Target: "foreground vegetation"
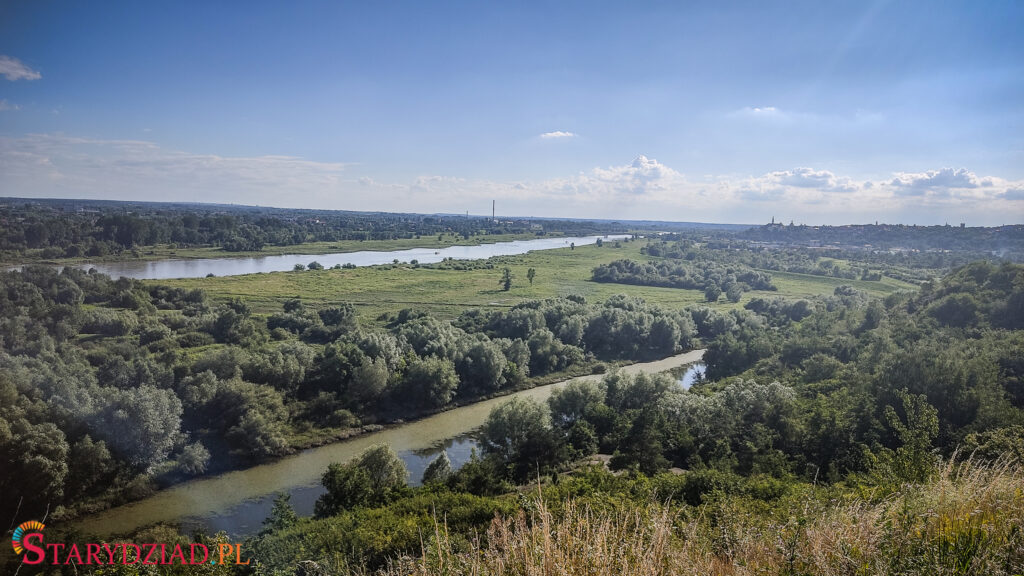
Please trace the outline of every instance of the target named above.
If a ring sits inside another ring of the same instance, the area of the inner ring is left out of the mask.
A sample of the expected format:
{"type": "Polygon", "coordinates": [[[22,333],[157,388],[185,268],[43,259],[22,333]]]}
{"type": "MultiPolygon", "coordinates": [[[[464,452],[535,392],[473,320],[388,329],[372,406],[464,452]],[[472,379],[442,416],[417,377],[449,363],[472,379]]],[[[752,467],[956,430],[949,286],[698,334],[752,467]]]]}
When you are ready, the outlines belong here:
{"type": "Polygon", "coordinates": [[[922,484],[896,486],[883,495],[862,496],[850,489],[798,485],[773,502],[719,494],[698,507],[679,507],[656,489],[674,484],[671,478],[612,480],[593,472],[554,491],[531,499],[516,513],[495,517],[481,537],[460,542],[444,517],[435,516],[433,530],[427,533],[419,557],[398,557],[379,573],[388,575],[553,574],[580,575],[614,574],[633,575],[706,574],[710,575],[797,574],[834,575],[857,574],[985,574],[989,575],[1016,574],[1024,562],[1024,498],[1020,497],[1024,479],[1021,468],[1004,463],[948,462],[922,484]],[[620,485],[618,494],[631,494],[611,504],[582,486],[590,480],[620,485]]]}

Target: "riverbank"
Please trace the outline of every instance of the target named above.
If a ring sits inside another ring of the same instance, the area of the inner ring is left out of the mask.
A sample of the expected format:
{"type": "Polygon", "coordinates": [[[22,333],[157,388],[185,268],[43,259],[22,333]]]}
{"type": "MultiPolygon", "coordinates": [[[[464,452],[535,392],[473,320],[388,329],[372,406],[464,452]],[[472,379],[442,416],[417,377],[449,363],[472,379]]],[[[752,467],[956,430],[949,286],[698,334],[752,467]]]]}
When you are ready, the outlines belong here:
{"type": "MultiPolygon", "coordinates": [[[[467,239],[458,235],[428,236],[387,240],[347,240],[324,242],[312,242],[279,246],[273,245],[264,246],[260,251],[229,252],[217,246],[178,247],[172,244],[142,246],[116,254],[92,257],[86,256],[70,258],[48,258],[28,256],[18,258],[0,257],[0,266],[15,266],[27,264],[39,264],[65,266],[96,262],[108,263],[121,262],[148,262],[164,260],[188,260],[261,257],[287,255],[316,255],[362,251],[379,251],[402,250],[416,248],[437,249],[455,246],[473,246],[511,241],[537,239],[537,234],[501,234],[472,236],[467,239]]],[[[542,236],[548,238],[560,237],[561,233],[542,236]]]]}
{"type": "MultiPolygon", "coordinates": [[[[542,402],[557,388],[573,381],[598,380],[604,375],[590,374],[567,379],[451,409],[404,424],[389,426],[380,431],[361,434],[350,439],[307,450],[267,463],[175,485],[144,499],[81,518],[71,523],[72,528],[87,534],[106,536],[129,533],[141,527],[157,523],[216,517],[247,501],[268,500],[274,494],[315,486],[323,472],[331,462],[345,462],[373,444],[388,443],[399,452],[422,450],[475,429],[483,423],[492,408],[512,397],[533,398],[542,402]]],[[[619,369],[625,374],[658,373],[698,361],[703,357],[704,350],[696,350],[656,361],[632,364],[619,369]]]]}
{"type": "Polygon", "coordinates": [[[522,255],[531,252],[596,244],[604,239],[609,241],[627,239],[626,235],[593,236],[534,237],[529,239],[470,245],[452,245],[441,248],[407,248],[395,250],[362,250],[351,252],[332,252],[313,256],[304,254],[261,255],[253,257],[229,257],[194,259],[172,259],[155,261],[87,262],[72,265],[82,270],[93,269],[112,278],[124,277],[139,280],[204,279],[211,277],[234,277],[248,275],[300,271],[310,268],[314,270],[359,268],[406,263],[412,266],[450,261],[485,261],[492,257],[522,255]]]}

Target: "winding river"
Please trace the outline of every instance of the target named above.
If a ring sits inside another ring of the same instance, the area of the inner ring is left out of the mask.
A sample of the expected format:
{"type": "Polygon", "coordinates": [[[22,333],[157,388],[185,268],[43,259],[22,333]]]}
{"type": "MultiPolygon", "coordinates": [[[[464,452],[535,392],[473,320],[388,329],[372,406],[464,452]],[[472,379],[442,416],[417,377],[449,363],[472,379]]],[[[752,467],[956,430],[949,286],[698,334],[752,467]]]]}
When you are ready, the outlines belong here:
{"type": "Polygon", "coordinates": [[[501,242],[468,246],[452,246],[444,248],[418,248],[388,251],[359,251],[309,255],[286,254],[273,256],[209,258],[189,260],[174,260],[103,262],[79,264],[74,266],[86,270],[92,268],[113,278],[124,277],[137,279],[200,278],[208,275],[225,276],[286,271],[293,270],[296,264],[307,264],[315,260],[328,269],[336,265],[372,266],[391,263],[396,260],[403,262],[436,263],[448,258],[459,260],[487,259],[493,256],[524,254],[533,250],[543,250],[593,244],[599,239],[614,241],[630,237],[627,235],[603,235],[605,236],[555,237],[501,242]]]}
{"type": "MultiPolygon", "coordinates": [[[[262,465],[178,484],[147,498],[80,519],[74,525],[83,531],[101,536],[126,533],[146,525],[161,522],[179,522],[186,527],[201,527],[208,531],[226,530],[233,538],[255,533],[268,514],[275,494],[283,491],[292,495],[292,503],[299,514],[311,515],[314,501],[323,492],[318,480],[330,463],[347,461],[373,444],[388,443],[401,455],[410,469],[410,480],[418,480],[427,461],[441,449],[447,449],[455,467],[464,462],[475,444],[467,435],[480,426],[494,407],[513,396],[545,401],[556,388],[573,381],[601,379],[599,374],[575,378],[456,408],[419,420],[347,440],[308,450],[262,465]]],[[[704,351],[696,350],[657,361],[634,364],[621,369],[628,374],[663,372],[700,361],[704,351]]]]}

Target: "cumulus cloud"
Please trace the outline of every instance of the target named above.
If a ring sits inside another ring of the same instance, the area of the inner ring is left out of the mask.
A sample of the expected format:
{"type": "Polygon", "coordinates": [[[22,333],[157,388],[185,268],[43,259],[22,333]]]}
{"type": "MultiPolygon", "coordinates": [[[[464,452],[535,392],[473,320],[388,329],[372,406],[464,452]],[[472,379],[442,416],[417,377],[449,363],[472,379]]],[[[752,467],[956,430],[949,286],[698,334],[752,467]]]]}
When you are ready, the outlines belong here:
{"type": "Polygon", "coordinates": [[[957,169],[940,169],[919,173],[902,172],[868,182],[821,168],[800,167],[751,175],[688,175],[643,154],[628,162],[545,179],[504,181],[431,174],[400,180],[366,172],[366,167],[337,162],[320,162],[288,156],[232,157],[167,149],[152,142],[132,140],[100,140],[58,135],[30,135],[18,138],[0,138],[0,189],[12,196],[34,196],[219,202],[295,207],[401,211],[489,213],[491,200],[497,200],[500,214],[519,215],[752,223],[766,221],[772,216],[810,223],[847,223],[879,220],[912,223],[940,223],[948,220],[1001,225],[1008,215],[1019,217],[1024,199],[1024,183],[957,169]],[[926,190],[921,195],[907,196],[907,189],[926,190]]]}
{"type": "MultiPolygon", "coordinates": [[[[898,173],[890,182],[893,186],[915,192],[924,192],[937,189],[962,188],[968,189],[982,186],[982,180],[965,168],[943,168],[938,170],[934,170],[921,173],[898,173]]],[[[989,187],[993,184],[990,179],[985,181],[989,187]]]]}
{"type": "Polygon", "coordinates": [[[43,77],[39,72],[32,69],[16,58],[4,55],[0,55],[0,74],[10,81],[25,80],[37,80],[43,77]]]}
{"type": "Polygon", "coordinates": [[[836,176],[833,172],[825,170],[816,170],[805,167],[801,167],[790,170],[772,172],[764,176],[765,180],[779,186],[788,186],[800,188],[812,188],[825,191],[842,192],[852,192],[861,188],[849,178],[836,176]]]}
{"type": "Polygon", "coordinates": [[[578,135],[574,133],[566,131],[553,131],[540,134],[539,137],[545,140],[550,140],[569,139],[574,138],[578,135]]]}
{"type": "Polygon", "coordinates": [[[647,195],[668,190],[675,183],[681,183],[683,178],[681,174],[653,159],[640,155],[627,165],[594,170],[591,175],[580,179],[580,185],[593,186],[614,192],[623,193],[636,196],[647,195]]]}

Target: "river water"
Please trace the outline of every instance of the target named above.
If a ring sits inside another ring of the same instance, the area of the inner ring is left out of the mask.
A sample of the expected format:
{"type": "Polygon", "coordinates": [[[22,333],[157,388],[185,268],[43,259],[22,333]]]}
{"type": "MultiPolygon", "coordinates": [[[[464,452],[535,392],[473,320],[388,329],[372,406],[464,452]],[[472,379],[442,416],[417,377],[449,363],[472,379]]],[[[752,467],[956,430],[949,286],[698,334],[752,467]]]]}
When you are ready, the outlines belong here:
{"type": "Polygon", "coordinates": [[[689,390],[691,386],[705,377],[706,373],[706,365],[702,363],[695,363],[687,368],[685,372],[676,380],[684,389],[689,390]]]}
{"type": "MultiPolygon", "coordinates": [[[[372,445],[386,442],[401,455],[410,469],[410,481],[418,481],[426,464],[445,442],[449,443],[448,454],[456,466],[466,461],[475,442],[466,436],[481,425],[493,408],[513,396],[545,401],[556,388],[576,380],[597,380],[602,376],[595,375],[576,378],[453,409],[413,422],[305,451],[262,465],[178,484],[142,500],[82,518],[74,524],[84,532],[101,536],[126,533],[146,525],[161,522],[178,522],[187,527],[201,527],[208,531],[224,530],[235,538],[255,533],[268,514],[275,494],[281,492],[292,493],[292,504],[300,515],[311,515],[315,501],[323,491],[318,481],[330,463],[347,461],[372,445]]],[[[696,350],[657,361],[634,364],[621,369],[627,374],[663,372],[699,361],[705,351],[696,350]]]]}
{"type": "Polygon", "coordinates": [[[604,235],[606,236],[557,237],[501,242],[471,246],[452,246],[438,249],[421,248],[387,251],[363,251],[310,255],[282,255],[232,258],[211,258],[188,260],[133,261],[87,263],[74,266],[86,270],[93,268],[114,278],[123,277],[143,279],[197,278],[209,275],[224,276],[286,271],[294,270],[295,264],[307,264],[315,260],[327,268],[339,265],[371,266],[391,263],[395,260],[402,262],[436,263],[448,258],[459,260],[485,259],[494,256],[524,254],[533,250],[542,250],[594,244],[599,238],[612,241],[630,237],[626,235],[604,235]]]}

